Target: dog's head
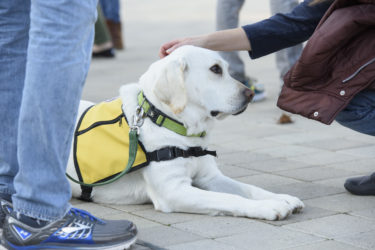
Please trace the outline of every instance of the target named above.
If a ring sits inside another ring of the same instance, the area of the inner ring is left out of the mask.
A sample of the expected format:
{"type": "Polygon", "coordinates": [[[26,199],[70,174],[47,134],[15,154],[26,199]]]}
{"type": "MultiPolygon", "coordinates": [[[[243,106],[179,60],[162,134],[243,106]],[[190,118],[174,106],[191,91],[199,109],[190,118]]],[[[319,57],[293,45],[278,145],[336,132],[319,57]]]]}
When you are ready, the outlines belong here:
{"type": "Polygon", "coordinates": [[[230,76],[228,72],[228,63],[221,58],[217,52],[193,46],[182,46],[166,57],[152,64],[144,75],[140,78],[140,83],[147,98],[155,105],[167,114],[178,119],[186,125],[199,122],[206,121],[214,117],[218,118],[222,118],[230,114],[238,114],[245,110],[253,96],[253,92],[242,84],[230,76]]]}

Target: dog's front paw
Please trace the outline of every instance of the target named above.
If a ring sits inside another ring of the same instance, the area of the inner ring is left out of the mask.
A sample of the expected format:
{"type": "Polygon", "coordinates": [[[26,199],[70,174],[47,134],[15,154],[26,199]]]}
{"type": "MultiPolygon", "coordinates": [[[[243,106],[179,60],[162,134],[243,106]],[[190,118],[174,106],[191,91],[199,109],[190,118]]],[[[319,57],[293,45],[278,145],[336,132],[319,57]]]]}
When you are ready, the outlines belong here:
{"type": "Polygon", "coordinates": [[[301,212],[301,211],[305,206],[303,202],[298,198],[290,195],[284,194],[277,194],[275,198],[275,199],[280,200],[282,200],[289,204],[291,208],[292,212],[293,213],[297,213],[301,212]]]}
{"type": "Polygon", "coordinates": [[[271,220],[281,220],[286,218],[292,211],[290,206],[286,201],[280,200],[259,200],[257,205],[249,214],[248,217],[260,219],[271,220]]]}

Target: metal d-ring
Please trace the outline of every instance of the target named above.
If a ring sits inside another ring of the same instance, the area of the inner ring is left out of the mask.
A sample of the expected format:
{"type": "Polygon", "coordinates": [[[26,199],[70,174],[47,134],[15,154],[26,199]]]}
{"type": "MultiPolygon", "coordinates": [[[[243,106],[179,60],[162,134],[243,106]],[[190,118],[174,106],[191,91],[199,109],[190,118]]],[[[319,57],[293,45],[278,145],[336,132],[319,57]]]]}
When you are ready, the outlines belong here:
{"type": "Polygon", "coordinates": [[[145,98],[142,103],[136,107],[135,115],[133,117],[133,122],[130,128],[137,131],[137,135],[139,135],[140,131],[140,127],[143,125],[144,121],[145,114],[144,112],[143,105],[145,101],[145,98]]]}

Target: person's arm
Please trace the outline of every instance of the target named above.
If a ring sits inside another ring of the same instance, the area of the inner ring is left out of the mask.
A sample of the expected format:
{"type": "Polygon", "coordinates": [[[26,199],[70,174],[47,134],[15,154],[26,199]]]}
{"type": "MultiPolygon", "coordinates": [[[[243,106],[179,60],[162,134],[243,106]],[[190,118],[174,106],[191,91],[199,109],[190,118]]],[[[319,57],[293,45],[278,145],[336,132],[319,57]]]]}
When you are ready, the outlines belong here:
{"type": "Polygon", "coordinates": [[[226,51],[243,50],[250,51],[251,47],[249,41],[245,32],[242,28],[234,28],[236,29],[231,29],[219,31],[203,35],[185,38],[173,40],[165,44],[160,48],[159,55],[161,58],[166,56],[174,50],[179,47],[185,45],[192,45],[213,50],[220,51],[226,51]]]}
{"type": "Polygon", "coordinates": [[[179,39],[166,43],[160,48],[159,57],[165,57],[177,48],[183,45],[192,45],[219,51],[226,51],[245,50],[249,51],[251,58],[257,58],[279,50],[288,47],[292,46],[305,41],[309,38],[332,1],[314,6],[309,6],[310,0],[306,0],[299,5],[290,14],[278,14],[268,19],[249,25],[244,26],[240,28],[219,31],[203,35],[179,39]]]}
{"type": "Polygon", "coordinates": [[[323,3],[311,6],[310,4],[311,0],[306,0],[295,7],[291,13],[285,14],[277,14],[265,20],[253,24],[242,26],[252,46],[252,50],[248,52],[252,59],[258,58],[285,48],[293,46],[306,41],[313,33],[319,22],[333,1],[327,1],[323,3]]]}

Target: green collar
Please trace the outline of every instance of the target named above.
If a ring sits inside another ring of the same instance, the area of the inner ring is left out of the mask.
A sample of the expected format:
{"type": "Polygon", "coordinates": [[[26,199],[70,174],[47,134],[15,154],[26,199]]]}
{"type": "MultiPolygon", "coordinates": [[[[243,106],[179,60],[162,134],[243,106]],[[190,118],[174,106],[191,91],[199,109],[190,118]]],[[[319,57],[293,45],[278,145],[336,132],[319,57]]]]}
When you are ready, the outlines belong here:
{"type": "Polygon", "coordinates": [[[184,136],[195,137],[204,137],[207,133],[204,131],[198,134],[191,135],[187,135],[187,128],[181,123],[168,116],[161,111],[156,108],[153,104],[149,102],[145,96],[144,96],[142,90],[138,95],[138,103],[143,109],[146,116],[150,118],[153,122],[159,126],[165,127],[166,128],[176,133],[184,136]]]}

